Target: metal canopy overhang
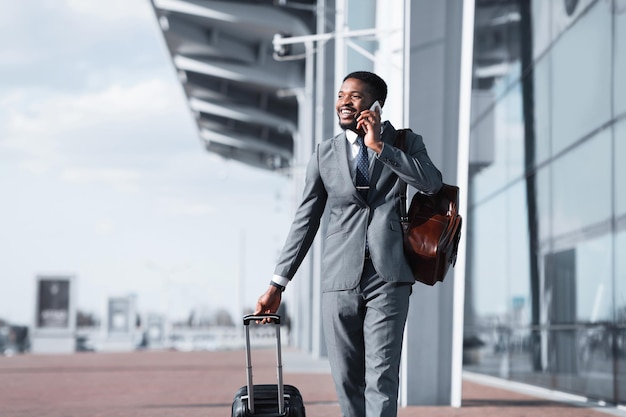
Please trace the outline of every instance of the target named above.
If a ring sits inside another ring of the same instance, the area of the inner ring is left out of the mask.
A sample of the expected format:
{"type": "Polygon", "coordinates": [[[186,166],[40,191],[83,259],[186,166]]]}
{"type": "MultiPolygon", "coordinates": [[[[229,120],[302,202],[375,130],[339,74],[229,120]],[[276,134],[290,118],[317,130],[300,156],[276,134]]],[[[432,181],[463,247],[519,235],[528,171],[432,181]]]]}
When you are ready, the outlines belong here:
{"type": "MultiPolygon", "coordinates": [[[[279,7],[268,1],[151,0],[174,66],[177,70],[191,110],[195,117],[200,137],[208,151],[255,167],[286,172],[293,158],[294,140],[298,125],[298,103],[295,95],[283,92],[304,89],[304,61],[279,61],[273,59],[273,36],[278,33],[294,36],[309,35],[311,31],[300,17],[307,17],[312,28],[314,15],[310,12],[294,11],[287,7],[279,7]]],[[[315,4],[312,0],[298,4],[315,4]]]]}

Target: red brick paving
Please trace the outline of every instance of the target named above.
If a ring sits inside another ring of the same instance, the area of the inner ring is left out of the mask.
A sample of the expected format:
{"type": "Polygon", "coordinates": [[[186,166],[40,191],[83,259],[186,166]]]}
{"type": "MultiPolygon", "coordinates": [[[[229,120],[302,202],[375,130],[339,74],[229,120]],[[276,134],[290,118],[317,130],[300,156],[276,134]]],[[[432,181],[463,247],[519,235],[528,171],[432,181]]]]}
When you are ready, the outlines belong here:
{"type": "MultiPolygon", "coordinates": [[[[67,355],[22,355],[11,357],[0,357],[0,417],[229,417],[234,392],[245,383],[244,353],[240,351],[218,352],[193,352],[187,353],[163,351],[158,352],[104,353],[90,353],[67,355]]],[[[601,412],[548,401],[465,381],[463,385],[463,407],[458,409],[449,407],[408,407],[399,409],[399,417],[521,417],[525,416],[592,417],[608,416],[601,412]]],[[[308,417],[339,417],[340,413],[330,375],[326,373],[291,373],[285,368],[284,382],[298,387],[302,392],[308,417]]],[[[254,383],[274,382],[276,377],[274,350],[260,350],[254,352],[254,383]]]]}

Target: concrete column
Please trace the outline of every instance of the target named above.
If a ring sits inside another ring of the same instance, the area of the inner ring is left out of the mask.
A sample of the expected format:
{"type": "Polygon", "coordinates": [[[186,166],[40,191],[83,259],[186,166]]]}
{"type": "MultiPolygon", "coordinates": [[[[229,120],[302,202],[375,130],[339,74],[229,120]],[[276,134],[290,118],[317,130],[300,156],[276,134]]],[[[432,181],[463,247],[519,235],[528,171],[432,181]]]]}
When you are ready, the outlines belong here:
{"type": "MultiPolygon", "coordinates": [[[[407,51],[405,64],[407,97],[404,103],[408,106],[406,126],[423,136],[431,158],[443,173],[444,182],[457,184],[457,164],[458,134],[463,2],[456,0],[433,1],[427,0],[407,1],[409,33],[406,42],[407,51]]],[[[444,282],[431,287],[416,282],[413,292],[405,336],[405,346],[402,366],[401,405],[452,405],[453,331],[462,333],[462,326],[454,323],[454,303],[463,303],[463,297],[455,299],[454,271],[450,271],[444,282]]]]}

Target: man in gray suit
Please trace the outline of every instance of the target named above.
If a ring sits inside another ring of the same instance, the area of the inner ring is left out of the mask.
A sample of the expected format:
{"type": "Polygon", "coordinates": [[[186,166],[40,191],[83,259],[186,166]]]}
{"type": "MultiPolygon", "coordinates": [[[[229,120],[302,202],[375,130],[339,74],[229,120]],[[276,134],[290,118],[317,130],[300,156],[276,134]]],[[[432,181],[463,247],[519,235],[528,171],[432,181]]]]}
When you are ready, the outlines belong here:
{"type": "Polygon", "coordinates": [[[328,227],[324,237],[321,278],[323,326],[333,378],[344,417],[396,417],[402,339],[414,277],[404,257],[399,209],[400,204],[398,185],[399,178],[426,195],[436,193],[442,186],[441,174],[429,158],[421,136],[408,132],[406,153],[393,145],[397,130],[388,122],[381,123],[381,110],[387,95],[386,82],[373,73],[360,71],[346,76],[338,94],[336,110],[343,133],[319,144],[308,165],[302,202],[297,211],[268,289],[258,300],[255,313],[275,313],[279,306],[282,292],[296,272],[314,239],[324,210],[328,211],[328,227]]]}

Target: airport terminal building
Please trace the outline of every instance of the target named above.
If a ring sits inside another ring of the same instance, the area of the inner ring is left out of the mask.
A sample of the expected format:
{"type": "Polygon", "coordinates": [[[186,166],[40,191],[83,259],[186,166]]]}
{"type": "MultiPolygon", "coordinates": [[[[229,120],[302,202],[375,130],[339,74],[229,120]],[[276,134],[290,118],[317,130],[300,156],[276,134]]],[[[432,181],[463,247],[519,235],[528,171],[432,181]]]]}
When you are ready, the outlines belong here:
{"type": "MultiPolygon", "coordinates": [[[[291,178],[298,197],[303,181],[304,169],[316,143],[332,137],[338,130],[334,108],[336,93],[344,75],[354,70],[371,70],[387,80],[390,92],[382,115],[396,127],[409,127],[423,135],[432,159],[443,173],[445,182],[461,186],[461,209],[465,222],[458,262],[444,282],[432,288],[415,284],[406,332],[401,385],[401,404],[460,405],[462,371],[488,375],[570,393],[613,404],[626,404],[626,164],[618,162],[626,156],[626,0],[268,0],[264,1],[152,0],[155,15],[198,127],[199,138],[207,151],[291,178]]],[[[325,356],[320,319],[319,269],[322,244],[318,239],[287,293],[296,345],[316,356],[325,356]]]]}

